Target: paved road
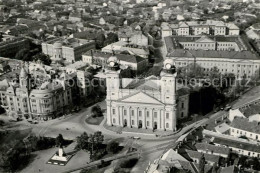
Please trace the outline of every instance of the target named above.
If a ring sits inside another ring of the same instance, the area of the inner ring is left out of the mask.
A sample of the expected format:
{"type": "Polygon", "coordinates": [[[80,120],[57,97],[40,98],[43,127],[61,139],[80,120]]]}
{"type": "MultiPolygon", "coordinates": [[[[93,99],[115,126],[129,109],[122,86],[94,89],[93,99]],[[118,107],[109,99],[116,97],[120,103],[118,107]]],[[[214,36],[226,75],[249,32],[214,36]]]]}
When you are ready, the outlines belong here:
{"type": "MultiPolygon", "coordinates": [[[[106,140],[118,138],[125,138],[128,140],[125,135],[121,134],[117,134],[114,132],[109,131],[103,127],[103,125],[98,126],[86,124],[85,121],[86,117],[91,114],[90,113],[91,108],[87,108],[71,116],[67,117],[44,122],[34,125],[28,124],[33,128],[32,132],[38,135],[42,135],[46,136],[55,137],[59,134],[63,134],[64,138],[71,139],[75,139],[75,137],[81,135],[85,131],[88,133],[93,133],[97,131],[101,131],[105,136],[106,140]]],[[[176,147],[178,139],[183,135],[206,123],[211,119],[217,118],[221,116],[224,112],[219,112],[212,115],[209,119],[205,118],[201,120],[187,126],[182,129],[181,131],[174,135],[163,138],[159,138],[149,137],[145,136],[138,140],[136,145],[140,146],[140,150],[142,151],[142,157],[148,157],[148,162],[153,160],[149,157],[151,153],[156,152],[162,154],[169,149],[176,147]]],[[[104,101],[98,104],[102,107],[106,106],[104,101]]],[[[140,169],[146,170],[144,169],[146,168],[142,166],[140,169]]],[[[112,158],[116,159],[115,157],[112,158]]]]}

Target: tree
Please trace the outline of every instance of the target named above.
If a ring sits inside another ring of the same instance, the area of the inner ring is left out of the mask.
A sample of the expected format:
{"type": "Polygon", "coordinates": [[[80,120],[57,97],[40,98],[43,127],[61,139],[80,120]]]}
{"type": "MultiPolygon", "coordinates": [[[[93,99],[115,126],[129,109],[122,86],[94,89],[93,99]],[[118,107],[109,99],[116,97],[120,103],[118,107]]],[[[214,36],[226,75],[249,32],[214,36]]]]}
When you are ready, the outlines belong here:
{"type": "Polygon", "coordinates": [[[16,140],[11,143],[2,147],[4,151],[7,151],[2,153],[1,162],[1,164],[3,168],[6,172],[16,172],[17,169],[22,165],[29,159],[26,147],[22,141],[21,141],[16,140]]]}
{"type": "Polygon", "coordinates": [[[89,139],[89,150],[91,155],[95,154],[94,153],[95,139],[94,135],[90,134],[89,139]]]}
{"type": "Polygon", "coordinates": [[[30,55],[30,50],[28,49],[22,49],[18,51],[15,56],[15,59],[20,60],[27,61],[25,60],[29,61],[26,59],[29,59],[30,55]]]}
{"type": "Polygon", "coordinates": [[[118,41],[118,35],[115,33],[110,32],[110,33],[107,34],[107,37],[104,43],[104,45],[109,45],[110,44],[118,41]]]}
{"type": "Polygon", "coordinates": [[[253,169],[256,170],[258,170],[259,172],[260,168],[260,163],[257,157],[254,157],[252,161],[252,164],[250,165],[253,165],[253,169]]]}
{"type": "Polygon", "coordinates": [[[104,140],[104,136],[103,136],[101,131],[98,131],[94,133],[94,137],[97,145],[98,150],[100,148],[104,140]]]}
{"type": "Polygon", "coordinates": [[[208,14],[208,9],[204,9],[203,12],[204,14],[208,14]]]}
{"type": "Polygon", "coordinates": [[[43,64],[48,65],[50,65],[52,61],[51,60],[49,56],[42,53],[38,53],[40,54],[36,54],[33,58],[33,60],[38,61],[36,60],[41,60],[39,61],[43,62],[43,64]]]}
{"type": "Polygon", "coordinates": [[[98,117],[102,116],[102,111],[100,106],[98,105],[96,105],[92,107],[91,110],[93,117],[98,117]]]}
{"type": "Polygon", "coordinates": [[[101,49],[104,45],[104,43],[105,39],[106,39],[104,34],[100,32],[97,33],[96,42],[96,47],[97,49],[101,49]]]}
{"type": "Polygon", "coordinates": [[[204,173],[205,165],[205,158],[203,153],[202,155],[199,162],[199,173],[204,173]]]}
{"type": "Polygon", "coordinates": [[[59,134],[56,138],[55,140],[56,146],[58,146],[62,147],[64,144],[64,139],[62,135],[63,134],[59,134]]]}
{"type": "Polygon", "coordinates": [[[75,148],[75,149],[79,150],[83,149],[81,150],[88,150],[89,148],[89,138],[90,138],[86,132],[85,132],[80,136],[79,136],[76,138],[77,144],[75,148]]]}
{"type": "Polygon", "coordinates": [[[119,143],[115,141],[111,141],[113,142],[108,143],[106,148],[108,152],[117,153],[119,151],[120,147],[119,148],[119,143]]]}

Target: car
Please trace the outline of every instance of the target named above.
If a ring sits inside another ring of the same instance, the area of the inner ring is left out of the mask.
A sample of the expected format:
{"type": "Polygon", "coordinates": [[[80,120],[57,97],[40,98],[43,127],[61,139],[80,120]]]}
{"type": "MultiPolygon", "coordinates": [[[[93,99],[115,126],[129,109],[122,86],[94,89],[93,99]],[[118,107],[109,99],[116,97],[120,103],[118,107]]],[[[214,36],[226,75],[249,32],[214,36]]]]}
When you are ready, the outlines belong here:
{"type": "Polygon", "coordinates": [[[133,137],[133,139],[137,139],[136,140],[140,139],[140,137],[133,137]]]}
{"type": "Polygon", "coordinates": [[[225,111],[229,111],[231,108],[231,106],[230,105],[226,105],[225,110],[225,111]]]}

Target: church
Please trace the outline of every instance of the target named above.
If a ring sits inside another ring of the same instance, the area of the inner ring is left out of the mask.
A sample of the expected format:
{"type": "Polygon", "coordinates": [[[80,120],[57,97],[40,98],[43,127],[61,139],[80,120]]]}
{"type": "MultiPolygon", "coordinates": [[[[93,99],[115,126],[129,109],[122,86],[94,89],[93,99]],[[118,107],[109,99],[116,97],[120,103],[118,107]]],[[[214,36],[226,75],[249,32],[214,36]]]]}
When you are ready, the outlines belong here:
{"type": "Polygon", "coordinates": [[[177,131],[177,120],[188,117],[189,103],[189,94],[188,89],[177,86],[176,79],[177,74],[174,61],[171,59],[166,59],[164,62],[163,69],[159,78],[153,76],[143,79],[123,78],[120,72],[120,62],[114,55],[108,59],[106,75],[107,93],[107,124],[110,126],[114,126],[134,128],[138,128],[167,131],[177,131]]]}

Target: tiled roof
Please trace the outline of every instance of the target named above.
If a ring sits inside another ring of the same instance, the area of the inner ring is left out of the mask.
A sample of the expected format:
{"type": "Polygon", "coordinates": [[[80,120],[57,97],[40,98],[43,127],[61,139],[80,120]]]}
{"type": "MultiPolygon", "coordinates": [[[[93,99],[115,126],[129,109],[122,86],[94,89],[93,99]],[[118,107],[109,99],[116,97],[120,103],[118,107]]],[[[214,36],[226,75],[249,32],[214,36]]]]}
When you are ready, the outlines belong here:
{"type": "Polygon", "coordinates": [[[256,60],[260,60],[259,56],[255,54],[250,51],[225,51],[207,50],[189,50],[189,51],[181,49],[177,49],[167,54],[167,57],[181,57],[194,58],[195,55],[195,57],[208,58],[218,58],[237,59],[241,59],[256,60]],[[191,54],[194,56],[190,56],[189,54],[191,54]],[[188,56],[186,55],[188,54],[188,56]]]}
{"type": "Polygon", "coordinates": [[[224,35],[223,36],[219,35],[216,36],[212,35],[204,35],[200,36],[194,35],[190,35],[192,36],[184,36],[186,37],[180,36],[169,36],[164,38],[165,40],[166,45],[168,48],[170,47],[174,49],[177,49],[182,47],[180,44],[184,42],[192,42],[196,43],[201,42],[234,42],[238,45],[241,50],[250,50],[251,48],[251,46],[247,44],[243,37],[238,36],[234,36],[224,35]]]}
{"type": "Polygon", "coordinates": [[[189,157],[199,159],[203,156],[201,155],[204,155],[206,161],[208,161],[218,163],[220,158],[219,156],[209,154],[201,153],[197,151],[189,150],[185,150],[189,156],[189,157]]]}
{"type": "Polygon", "coordinates": [[[234,119],[230,125],[232,127],[246,131],[255,133],[260,134],[260,126],[259,122],[254,121],[250,122],[249,121],[249,120],[245,118],[241,118],[238,117],[234,118],[234,119]]]}
{"type": "Polygon", "coordinates": [[[197,149],[198,150],[208,151],[207,150],[210,152],[213,151],[214,153],[227,154],[227,156],[230,152],[230,149],[229,148],[225,148],[209,144],[205,143],[196,143],[195,146],[197,149]]]}
{"type": "MultiPolygon", "coordinates": [[[[115,56],[116,56],[118,60],[132,63],[137,63],[147,60],[141,57],[136,55],[120,54],[115,54],[115,56]]],[[[107,59],[112,56],[114,55],[111,53],[103,52],[94,50],[93,49],[91,54],[91,50],[87,52],[84,55],[92,56],[92,53],[94,57],[100,57],[107,58],[107,59]]]]}
{"type": "Polygon", "coordinates": [[[239,170],[236,166],[232,165],[232,166],[221,168],[220,173],[238,173],[239,171],[239,170]]]}
{"type": "Polygon", "coordinates": [[[237,148],[250,151],[253,152],[259,152],[260,150],[260,146],[259,146],[255,144],[248,143],[236,140],[234,140],[230,138],[229,139],[227,138],[223,138],[215,137],[213,141],[213,143],[214,143],[226,146],[231,147],[237,148]]]}

